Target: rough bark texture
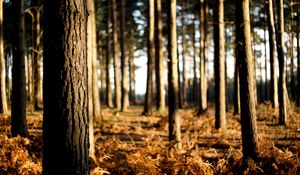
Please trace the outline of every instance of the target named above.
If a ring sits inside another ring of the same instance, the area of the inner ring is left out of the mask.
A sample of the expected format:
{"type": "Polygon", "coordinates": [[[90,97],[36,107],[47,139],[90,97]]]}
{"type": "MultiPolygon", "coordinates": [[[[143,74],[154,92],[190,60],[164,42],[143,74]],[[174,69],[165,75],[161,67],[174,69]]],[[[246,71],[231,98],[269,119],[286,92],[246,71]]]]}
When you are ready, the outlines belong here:
{"type": "Polygon", "coordinates": [[[80,0],[76,1],[68,0],[44,0],[44,81],[43,85],[44,91],[44,109],[43,132],[43,141],[44,145],[43,158],[43,174],[47,175],[60,174],[68,174],[89,175],[89,121],[88,104],[87,53],[86,49],[87,35],[86,25],[87,19],[87,11],[85,1],[80,0]]]}
{"type": "Polygon", "coordinates": [[[111,56],[111,46],[110,48],[111,42],[111,35],[110,31],[111,25],[111,8],[109,8],[111,5],[111,0],[107,0],[107,8],[108,6],[106,13],[106,21],[107,19],[106,26],[106,105],[110,108],[114,107],[113,106],[112,97],[112,93],[110,79],[110,74],[111,56]]]}
{"type": "Polygon", "coordinates": [[[225,36],[224,29],[224,7],[223,0],[215,0],[216,3],[215,6],[214,16],[215,20],[214,30],[215,52],[215,56],[214,60],[215,60],[214,64],[215,68],[214,70],[215,74],[215,110],[216,108],[215,115],[215,128],[218,129],[220,128],[224,130],[226,129],[226,111],[225,80],[225,51],[224,34],[225,36]]]}
{"type": "Polygon", "coordinates": [[[269,0],[265,2],[268,10],[267,16],[268,24],[269,41],[270,61],[270,74],[271,72],[270,79],[270,99],[272,103],[273,108],[277,108],[278,106],[278,95],[277,76],[277,72],[275,54],[275,50],[274,46],[275,40],[275,31],[273,9],[273,4],[272,0],[269,0]]]}
{"type": "Polygon", "coordinates": [[[157,97],[157,109],[160,113],[164,113],[165,109],[166,104],[165,106],[164,83],[164,64],[163,66],[164,60],[163,56],[162,41],[162,29],[161,4],[161,0],[156,0],[155,3],[155,48],[156,68],[156,80],[157,94],[156,99],[157,97]]]}
{"type": "Polygon", "coordinates": [[[242,139],[243,153],[244,159],[250,157],[256,159],[258,155],[258,140],[257,135],[256,120],[255,97],[253,89],[254,83],[254,79],[253,72],[254,74],[253,65],[253,59],[251,51],[251,41],[249,5],[249,0],[242,0],[240,1],[236,1],[236,16],[237,50],[237,54],[239,70],[240,80],[240,94],[243,94],[240,99],[241,107],[241,121],[242,139]]]}
{"type": "Polygon", "coordinates": [[[119,43],[118,39],[117,22],[118,19],[117,14],[117,7],[116,0],[112,0],[112,21],[113,39],[113,57],[114,71],[114,75],[115,93],[115,105],[117,110],[120,111],[121,109],[121,85],[120,76],[119,57],[119,43]]]}
{"type": "Polygon", "coordinates": [[[148,56],[147,75],[147,82],[145,99],[143,115],[149,115],[151,114],[152,88],[152,80],[153,66],[153,62],[155,54],[154,41],[154,0],[149,0],[149,10],[148,29],[148,56]]]}
{"type": "Polygon", "coordinates": [[[277,14],[278,24],[276,37],[277,45],[277,53],[279,65],[279,78],[278,87],[279,107],[279,123],[280,125],[284,125],[286,124],[287,110],[287,101],[286,101],[288,97],[286,97],[287,93],[285,93],[286,89],[285,72],[284,67],[285,69],[284,62],[284,53],[283,49],[284,45],[284,27],[283,0],[276,0],[277,4],[277,14]]]}
{"type": "Polygon", "coordinates": [[[167,1],[168,9],[168,17],[167,15],[168,21],[167,20],[168,28],[168,60],[169,58],[168,65],[168,88],[169,116],[169,141],[174,143],[171,144],[176,147],[181,148],[181,141],[180,124],[180,120],[179,116],[176,111],[177,110],[178,90],[178,84],[177,79],[178,81],[177,62],[178,62],[177,57],[177,42],[176,9],[176,0],[169,0],[167,1]]]}
{"type": "Polygon", "coordinates": [[[120,0],[120,16],[121,20],[120,31],[120,39],[121,57],[121,62],[122,80],[122,100],[121,98],[122,104],[121,109],[122,111],[126,111],[128,109],[129,105],[129,101],[128,77],[127,78],[128,74],[127,64],[128,62],[125,51],[125,41],[124,43],[125,37],[125,13],[124,9],[125,7],[124,0],[120,0]]]}
{"type": "Polygon", "coordinates": [[[18,135],[23,136],[28,136],[28,133],[26,123],[26,101],[25,68],[24,45],[24,0],[13,0],[12,3],[14,11],[13,16],[13,31],[14,35],[12,37],[13,58],[12,79],[12,94],[11,117],[11,131],[13,137],[18,135]]]}
{"type": "Polygon", "coordinates": [[[207,0],[200,0],[200,11],[199,15],[200,21],[200,64],[200,82],[199,95],[200,93],[199,104],[198,115],[206,111],[207,109],[207,85],[206,66],[206,41],[207,35],[206,26],[207,28],[206,19],[206,6],[208,6],[208,4],[207,0]]]}
{"type": "Polygon", "coordinates": [[[4,51],[3,28],[3,0],[0,0],[0,113],[2,113],[3,114],[8,112],[7,105],[6,91],[5,72],[5,62],[4,55],[4,51]]]}

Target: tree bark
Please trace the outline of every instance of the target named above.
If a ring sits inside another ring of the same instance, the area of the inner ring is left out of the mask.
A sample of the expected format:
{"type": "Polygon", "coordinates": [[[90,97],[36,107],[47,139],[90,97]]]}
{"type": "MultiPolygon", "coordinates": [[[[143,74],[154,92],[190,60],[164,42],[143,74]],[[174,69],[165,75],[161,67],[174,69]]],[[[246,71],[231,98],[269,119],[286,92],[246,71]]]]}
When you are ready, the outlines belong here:
{"type": "Polygon", "coordinates": [[[273,108],[278,108],[278,95],[277,76],[277,72],[275,54],[275,50],[274,46],[275,40],[275,30],[274,21],[273,4],[272,0],[267,0],[266,3],[268,14],[267,12],[268,28],[269,37],[270,63],[270,74],[271,72],[270,79],[270,99],[272,103],[273,108]]]}
{"type": "Polygon", "coordinates": [[[155,55],[154,40],[154,0],[149,0],[149,10],[148,29],[148,56],[147,75],[147,82],[145,99],[143,115],[149,115],[151,114],[152,88],[152,82],[153,64],[153,60],[155,55]]]}
{"type": "Polygon", "coordinates": [[[254,83],[254,79],[253,72],[254,74],[253,65],[253,59],[251,49],[251,39],[249,5],[249,0],[242,0],[240,1],[236,1],[236,19],[237,55],[240,79],[240,94],[244,94],[240,96],[241,112],[241,123],[242,139],[243,153],[244,159],[250,158],[255,159],[258,157],[258,140],[257,135],[256,120],[255,97],[253,89],[254,83]]]}
{"type": "Polygon", "coordinates": [[[225,51],[224,36],[225,35],[224,28],[224,7],[223,0],[215,0],[216,4],[216,8],[214,12],[215,23],[214,28],[215,53],[215,86],[215,109],[216,107],[215,116],[215,128],[218,129],[220,128],[224,130],[226,129],[226,106],[225,85],[225,60],[224,55],[225,51]]]}
{"type": "Polygon", "coordinates": [[[208,5],[208,4],[207,0],[200,0],[200,11],[199,15],[200,23],[200,84],[199,93],[200,97],[199,99],[199,103],[198,116],[207,110],[207,85],[206,66],[206,47],[207,27],[207,23],[206,16],[207,18],[206,9],[208,5]]]}
{"type": "Polygon", "coordinates": [[[164,113],[165,109],[166,108],[164,90],[165,92],[164,85],[164,64],[163,66],[164,60],[163,56],[162,41],[162,32],[163,28],[162,23],[161,8],[161,0],[156,0],[155,3],[155,49],[156,67],[156,71],[157,99],[157,110],[162,114],[164,113]]]}
{"type": "Polygon", "coordinates": [[[37,1],[35,0],[33,1],[32,16],[32,34],[33,38],[32,45],[33,43],[32,50],[32,58],[33,62],[32,66],[33,70],[33,87],[34,85],[33,91],[33,95],[34,109],[37,111],[42,109],[42,66],[41,47],[40,38],[41,33],[40,26],[40,8],[37,1]]]}
{"type": "Polygon", "coordinates": [[[8,112],[7,105],[6,91],[5,72],[5,66],[4,51],[4,47],[3,30],[3,0],[0,0],[0,113],[5,114],[8,112]]]}
{"type": "Polygon", "coordinates": [[[127,65],[128,61],[126,57],[125,48],[125,41],[124,43],[125,37],[125,21],[124,0],[120,0],[120,16],[121,20],[120,31],[121,36],[120,37],[121,58],[121,62],[122,80],[122,97],[121,102],[122,100],[121,106],[122,104],[122,109],[120,110],[125,111],[128,109],[129,105],[129,101],[128,86],[128,78],[127,80],[128,72],[127,65]]]}
{"type": "Polygon", "coordinates": [[[115,102],[116,108],[119,112],[121,109],[121,87],[120,76],[119,57],[119,45],[117,27],[117,7],[116,0],[112,0],[112,16],[113,22],[112,20],[113,38],[113,45],[114,71],[114,75],[115,93],[115,102]]]}
{"type": "Polygon", "coordinates": [[[283,0],[276,0],[277,4],[277,11],[278,25],[276,37],[277,41],[277,51],[279,66],[279,83],[278,87],[279,107],[279,123],[280,125],[284,125],[286,124],[287,110],[287,101],[288,97],[286,97],[286,93],[283,91],[286,91],[285,71],[284,68],[285,68],[284,63],[284,54],[283,50],[284,44],[284,27],[283,0]]]}
{"type": "Polygon", "coordinates": [[[11,62],[10,54],[6,54],[5,57],[5,77],[6,91],[7,103],[10,104],[11,102],[11,91],[12,89],[11,80],[9,76],[10,71],[11,71],[10,67],[12,63],[11,62]]]}
{"type": "Polygon", "coordinates": [[[45,0],[44,4],[44,81],[43,85],[44,91],[44,109],[43,132],[43,141],[44,145],[43,158],[43,174],[47,175],[54,174],[68,174],[89,175],[89,123],[89,115],[88,107],[89,103],[88,88],[87,45],[87,30],[86,1],[56,0],[45,0]]]}
{"type": "Polygon", "coordinates": [[[168,9],[167,21],[168,27],[168,59],[169,59],[168,64],[168,88],[169,116],[169,140],[172,144],[171,145],[176,147],[180,149],[181,147],[181,140],[180,121],[179,114],[178,116],[177,112],[178,88],[178,84],[177,79],[178,81],[177,62],[178,62],[177,55],[177,42],[176,9],[176,0],[169,0],[167,1],[168,9]]]}
{"type": "Polygon", "coordinates": [[[111,0],[107,0],[106,3],[107,3],[106,20],[107,20],[106,25],[106,105],[110,108],[114,107],[113,106],[112,97],[112,93],[110,79],[110,74],[111,56],[111,46],[110,48],[111,42],[111,35],[110,31],[111,25],[111,0]]]}
{"type": "Polygon", "coordinates": [[[298,15],[297,24],[297,81],[298,85],[297,90],[297,106],[300,106],[300,15],[298,15]]]}
{"type": "Polygon", "coordinates": [[[96,25],[95,8],[95,4],[94,0],[88,0],[86,1],[87,5],[87,10],[89,15],[87,19],[87,50],[88,72],[88,80],[89,112],[90,121],[89,126],[89,131],[90,137],[89,135],[90,143],[90,155],[93,156],[95,151],[94,148],[94,128],[93,121],[101,122],[100,102],[99,95],[98,79],[97,52],[96,25]]]}
{"type": "Polygon", "coordinates": [[[186,26],[185,22],[186,10],[187,6],[186,8],[187,3],[186,0],[182,0],[182,66],[183,64],[182,73],[182,84],[181,89],[182,99],[182,106],[185,106],[186,100],[187,91],[186,90],[187,86],[186,71],[186,52],[187,48],[186,37],[186,26]]]}
{"type": "MultiPolygon", "coordinates": [[[[129,66],[129,100],[130,100],[132,104],[136,104],[135,96],[135,72],[134,55],[134,46],[135,42],[134,33],[134,29],[131,25],[130,33],[129,35],[130,37],[130,41],[128,46],[129,48],[129,58],[128,62],[129,66]]],[[[130,24],[133,25],[133,16],[131,16],[131,20],[130,24]]]]}
{"type": "MultiPolygon", "coordinates": [[[[193,29],[192,27],[193,33],[192,39],[193,47],[193,102],[196,103],[197,103],[198,97],[198,90],[197,73],[197,64],[196,57],[197,53],[195,52],[197,52],[196,45],[196,28],[195,23],[194,21],[193,23],[193,29]]],[[[195,22],[196,17],[194,17],[194,20],[195,22]]]]}
{"type": "MultiPolygon", "coordinates": [[[[234,76],[234,113],[232,114],[236,115],[239,115],[240,113],[240,85],[239,68],[238,61],[237,44],[238,46],[239,42],[236,37],[235,46],[236,44],[235,53],[235,61],[234,65],[235,63],[234,76]]],[[[237,32],[236,30],[236,34],[237,36],[237,32]]]]}
{"type": "Polygon", "coordinates": [[[14,33],[12,41],[13,55],[12,81],[12,95],[11,118],[11,132],[13,137],[19,135],[24,137],[28,136],[26,121],[26,98],[25,71],[24,42],[24,0],[13,0],[12,3],[14,11],[13,16],[13,33],[14,33]]]}

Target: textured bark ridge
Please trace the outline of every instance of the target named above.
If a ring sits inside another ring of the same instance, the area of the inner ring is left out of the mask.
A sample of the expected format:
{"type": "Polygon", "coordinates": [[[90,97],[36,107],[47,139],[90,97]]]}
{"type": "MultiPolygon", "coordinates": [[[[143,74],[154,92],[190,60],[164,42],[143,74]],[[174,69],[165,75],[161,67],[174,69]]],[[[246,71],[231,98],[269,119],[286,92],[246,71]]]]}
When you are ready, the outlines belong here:
{"type": "Polygon", "coordinates": [[[250,157],[254,159],[258,157],[258,144],[256,122],[256,116],[255,99],[256,97],[253,90],[254,86],[254,79],[253,72],[254,74],[253,65],[253,61],[251,47],[250,25],[249,2],[248,0],[237,1],[236,20],[236,28],[238,44],[237,47],[237,56],[239,68],[240,82],[240,94],[244,94],[240,96],[241,114],[241,122],[242,138],[243,154],[244,158],[250,157]]]}
{"type": "Polygon", "coordinates": [[[88,114],[87,63],[86,40],[87,42],[86,19],[86,8],[85,1],[57,0],[46,0],[44,3],[44,64],[44,82],[43,87],[46,93],[44,93],[44,109],[43,132],[44,151],[43,154],[43,174],[49,175],[56,174],[76,174],[85,175],[89,174],[88,154],[89,148],[89,138],[88,125],[89,121],[88,114]]]}

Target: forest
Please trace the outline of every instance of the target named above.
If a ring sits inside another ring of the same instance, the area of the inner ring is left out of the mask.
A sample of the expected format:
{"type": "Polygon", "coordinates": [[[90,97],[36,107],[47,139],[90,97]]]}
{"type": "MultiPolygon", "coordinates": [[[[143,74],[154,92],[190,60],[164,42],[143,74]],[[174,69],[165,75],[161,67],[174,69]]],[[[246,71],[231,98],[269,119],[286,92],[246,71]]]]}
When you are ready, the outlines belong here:
{"type": "Polygon", "coordinates": [[[216,175],[230,174],[245,175],[296,175],[300,173],[300,0],[112,0],[0,0],[0,175],[103,175],[107,174],[118,175],[216,175]]]}

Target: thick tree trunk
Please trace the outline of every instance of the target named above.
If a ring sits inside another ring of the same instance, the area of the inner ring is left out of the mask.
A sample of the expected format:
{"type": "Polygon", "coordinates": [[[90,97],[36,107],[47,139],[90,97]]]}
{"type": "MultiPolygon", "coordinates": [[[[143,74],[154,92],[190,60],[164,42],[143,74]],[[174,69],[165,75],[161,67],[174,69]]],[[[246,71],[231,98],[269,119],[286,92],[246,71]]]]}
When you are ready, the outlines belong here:
{"type": "MultiPolygon", "coordinates": [[[[234,113],[232,114],[236,115],[239,115],[240,113],[240,81],[239,72],[238,57],[237,48],[236,46],[235,51],[235,61],[234,78],[234,113]]],[[[239,41],[236,39],[235,44],[237,47],[238,43],[239,41]]]]}
{"type": "Polygon", "coordinates": [[[106,104],[109,108],[113,108],[112,93],[110,79],[110,74],[111,56],[111,46],[110,48],[111,42],[111,31],[110,33],[111,25],[111,0],[107,0],[106,3],[107,3],[106,18],[107,22],[106,23],[106,104]]]}
{"type": "Polygon", "coordinates": [[[207,0],[200,0],[200,11],[199,15],[200,21],[200,64],[200,84],[199,93],[200,97],[199,100],[199,104],[198,115],[199,115],[207,110],[207,86],[206,67],[206,49],[207,27],[207,23],[206,16],[207,18],[206,9],[208,5],[208,4],[207,0]]]}
{"type": "Polygon", "coordinates": [[[249,5],[249,0],[242,0],[240,1],[236,1],[236,17],[237,49],[237,56],[239,69],[240,81],[240,94],[244,94],[240,96],[241,112],[241,121],[242,139],[243,153],[244,159],[249,157],[255,159],[258,157],[258,140],[257,135],[256,120],[255,97],[253,89],[254,83],[254,79],[253,72],[254,74],[253,65],[253,59],[251,51],[251,41],[249,5]]]}
{"type": "Polygon", "coordinates": [[[6,91],[5,72],[5,64],[4,53],[4,49],[3,28],[3,0],[0,0],[0,113],[4,114],[8,112],[7,105],[6,91]]]}
{"type": "Polygon", "coordinates": [[[145,99],[143,115],[149,115],[151,114],[152,88],[152,80],[153,66],[153,62],[155,54],[154,41],[154,0],[149,0],[149,10],[148,29],[148,56],[147,75],[147,82],[145,99]]]}
{"type": "Polygon", "coordinates": [[[121,20],[120,31],[121,36],[120,37],[121,58],[121,62],[122,80],[122,100],[121,98],[122,104],[121,110],[124,111],[125,111],[128,109],[129,105],[129,101],[128,86],[128,78],[127,80],[128,72],[127,65],[128,61],[126,57],[125,50],[125,44],[124,39],[125,41],[125,13],[124,9],[125,7],[124,0],[120,0],[120,16],[121,20]]]}
{"type": "Polygon", "coordinates": [[[271,72],[270,79],[270,99],[272,103],[273,108],[278,108],[278,95],[277,76],[277,72],[275,54],[275,49],[274,45],[275,41],[275,30],[274,21],[273,4],[272,0],[267,0],[266,3],[268,14],[267,12],[268,28],[269,37],[270,63],[270,74],[271,72]]]}
{"type": "Polygon", "coordinates": [[[225,60],[224,56],[225,51],[224,36],[225,35],[224,28],[224,7],[223,0],[215,0],[216,4],[216,8],[214,12],[215,23],[214,28],[215,53],[215,60],[214,64],[215,68],[214,70],[215,74],[215,109],[216,107],[215,114],[215,128],[218,129],[220,128],[224,130],[226,129],[226,106],[225,85],[225,60]]]}
{"type": "Polygon", "coordinates": [[[12,41],[13,55],[12,81],[12,94],[11,117],[11,131],[13,137],[18,135],[23,136],[28,136],[28,133],[26,123],[26,100],[25,69],[24,46],[24,0],[13,0],[12,3],[14,11],[13,16],[13,33],[14,33],[12,41]]]}
{"type": "Polygon", "coordinates": [[[155,3],[155,48],[156,68],[156,76],[157,96],[157,110],[162,114],[164,113],[166,104],[165,106],[164,83],[164,64],[163,66],[164,60],[163,56],[162,41],[162,32],[163,28],[162,23],[161,8],[161,0],[156,0],[155,3]]]}
{"type": "Polygon", "coordinates": [[[89,115],[88,108],[89,102],[88,98],[87,45],[86,6],[85,1],[57,0],[44,0],[44,7],[44,82],[43,86],[44,90],[44,109],[43,132],[43,141],[44,145],[43,158],[43,174],[47,175],[54,174],[68,174],[89,175],[89,121],[89,115]]]}
{"type": "Polygon", "coordinates": [[[283,91],[286,91],[285,71],[284,68],[285,68],[284,64],[284,54],[283,50],[284,44],[284,23],[283,4],[283,0],[276,0],[277,4],[277,11],[278,25],[276,37],[278,61],[279,63],[279,82],[278,87],[279,107],[279,123],[280,125],[284,125],[286,124],[287,110],[287,101],[288,97],[286,97],[287,94],[283,91]]]}
{"type": "Polygon", "coordinates": [[[167,21],[168,27],[168,59],[169,59],[168,64],[168,88],[169,116],[169,141],[174,143],[171,144],[177,148],[181,148],[181,137],[180,124],[180,120],[179,116],[176,111],[177,110],[178,90],[178,81],[177,83],[178,77],[177,66],[178,62],[177,55],[177,42],[176,9],[176,0],[169,0],[167,1],[168,9],[167,21]]]}
{"type": "Polygon", "coordinates": [[[116,0],[112,0],[112,14],[113,23],[112,21],[113,37],[113,49],[114,67],[114,74],[115,92],[115,102],[116,108],[119,112],[121,109],[121,87],[120,76],[119,57],[119,44],[118,39],[117,22],[117,18],[118,20],[117,13],[117,7],[116,0]]]}

